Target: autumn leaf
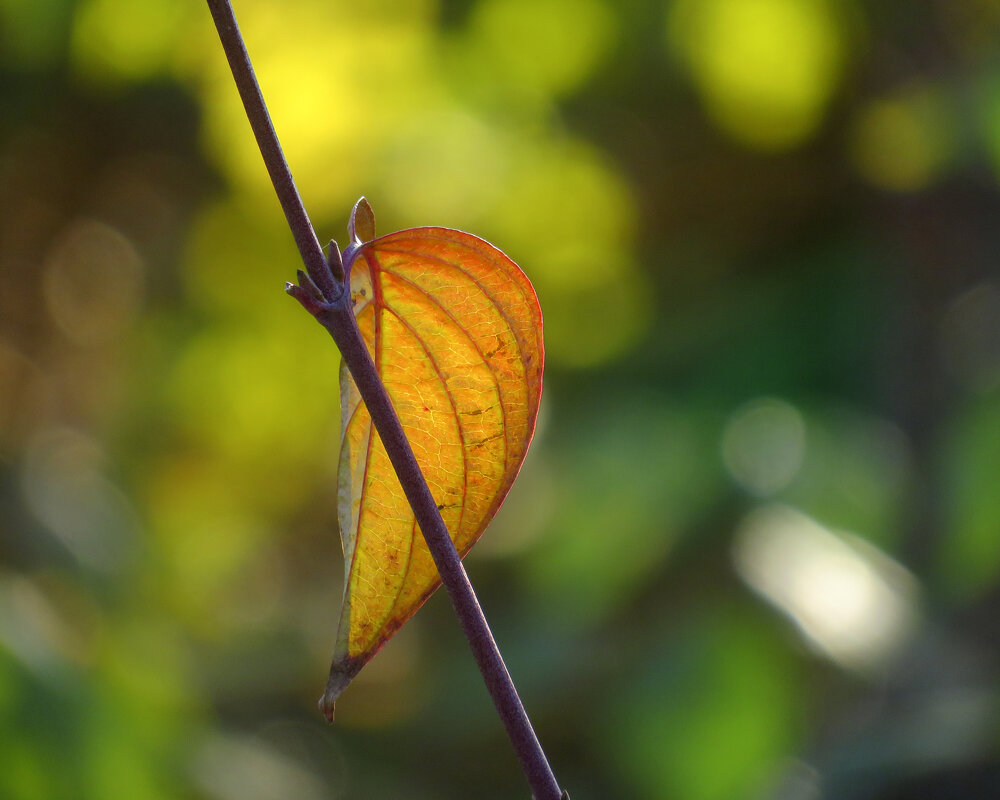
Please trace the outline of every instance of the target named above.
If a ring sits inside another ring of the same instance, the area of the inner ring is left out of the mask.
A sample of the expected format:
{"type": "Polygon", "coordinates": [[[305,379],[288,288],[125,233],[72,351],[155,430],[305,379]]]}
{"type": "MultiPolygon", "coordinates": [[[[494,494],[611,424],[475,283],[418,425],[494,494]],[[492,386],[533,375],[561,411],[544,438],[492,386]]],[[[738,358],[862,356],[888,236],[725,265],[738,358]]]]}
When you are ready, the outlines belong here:
{"type": "MultiPolygon", "coordinates": [[[[464,557],[495,515],[519,470],[534,430],[542,383],[543,353],[541,312],[533,288],[521,269],[499,250],[478,237],[455,230],[432,227],[410,229],[374,239],[374,216],[363,197],[352,213],[350,231],[353,241],[346,253],[355,318],[459,555],[464,557]]],[[[346,569],[345,593],[330,682],[320,706],[331,719],[334,701],[361,668],[440,586],[440,577],[386,453],[345,364],[340,371],[342,426],[338,489],[338,512],[346,569]]]]}

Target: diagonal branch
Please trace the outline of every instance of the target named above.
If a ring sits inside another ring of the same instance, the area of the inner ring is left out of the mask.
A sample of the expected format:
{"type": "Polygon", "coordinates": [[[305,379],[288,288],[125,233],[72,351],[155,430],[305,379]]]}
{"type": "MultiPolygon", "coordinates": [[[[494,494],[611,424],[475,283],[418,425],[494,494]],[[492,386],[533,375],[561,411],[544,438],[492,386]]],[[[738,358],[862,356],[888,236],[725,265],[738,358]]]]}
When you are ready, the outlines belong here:
{"type": "Polygon", "coordinates": [[[229,0],[207,0],[257,142],[310,279],[286,288],[331,334],[350,371],[408,499],[460,621],[485,682],[523,768],[535,800],[558,800],[564,798],[513,684],[462,563],[415,458],[370,355],[360,335],[350,303],[350,295],[330,271],[339,265],[339,250],[331,244],[331,263],[327,263],[293,180],[269,116],[229,0]]]}

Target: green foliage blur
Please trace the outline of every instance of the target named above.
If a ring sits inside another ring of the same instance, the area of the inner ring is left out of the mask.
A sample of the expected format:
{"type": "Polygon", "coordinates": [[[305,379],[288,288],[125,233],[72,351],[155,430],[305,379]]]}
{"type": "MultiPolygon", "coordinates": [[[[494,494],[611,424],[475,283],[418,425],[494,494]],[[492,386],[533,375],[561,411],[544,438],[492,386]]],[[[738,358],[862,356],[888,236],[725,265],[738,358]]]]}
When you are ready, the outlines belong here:
{"type": "MultiPolygon", "coordinates": [[[[348,209],[362,193],[373,202],[381,232],[433,223],[485,236],[522,265],[542,298],[548,358],[541,423],[518,484],[466,565],[558,777],[575,800],[885,800],[1000,797],[1000,1],[994,0],[622,0],[379,0],[371,3],[241,0],[235,6],[279,135],[320,238],[344,240],[348,209]]],[[[163,0],[0,0],[0,797],[5,800],[527,798],[528,791],[443,593],[433,598],[351,685],[330,728],[315,709],[332,649],[343,581],[335,514],[338,357],[328,336],[281,291],[299,264],[204,5],[163,0]]]]}

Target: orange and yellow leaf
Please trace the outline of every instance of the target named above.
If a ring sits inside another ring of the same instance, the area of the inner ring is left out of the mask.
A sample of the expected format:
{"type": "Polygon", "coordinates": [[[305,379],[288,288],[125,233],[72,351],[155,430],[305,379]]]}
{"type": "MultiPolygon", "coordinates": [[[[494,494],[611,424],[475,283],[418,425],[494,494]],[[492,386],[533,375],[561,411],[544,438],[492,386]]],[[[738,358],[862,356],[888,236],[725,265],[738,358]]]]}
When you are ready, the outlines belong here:
{"type": "MultiPolygon", "coordinates": [[[[486,241],[460,231],[430,227],[400,231],[361,244],[351,267],[350,282],[356,320],[456,548],[463,558],[482,533],[500,506],[520,468],[534,430],[541,390],[543,362],[542,320],[537,298],[528,279],[515,263],[486,241]]],[[[339,520],[347,573],[345,593],[331,679],[324,702],[329,704],[361,668],[440,585],[440,577],[397,478],[351,376],[341,364],[342,432],[338,496],[339,520]]],[[[357,241],[374,235],[374,218],[363,200],[352,215],[351,233],[357,241]]]]}

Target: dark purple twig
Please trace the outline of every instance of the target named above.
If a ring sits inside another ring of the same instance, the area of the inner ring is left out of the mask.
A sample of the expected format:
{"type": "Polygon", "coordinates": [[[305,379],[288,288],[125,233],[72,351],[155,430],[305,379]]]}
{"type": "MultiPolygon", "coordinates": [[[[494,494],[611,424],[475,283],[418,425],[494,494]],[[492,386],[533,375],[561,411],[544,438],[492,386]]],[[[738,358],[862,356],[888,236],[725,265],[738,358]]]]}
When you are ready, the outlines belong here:
{"type": "Polygon", "coordinates": [[[323,255],[281,150],[243,42],[229,0],[207,0],[252,128],[313,287],[300,274],[300,286],[288,285],[287,289],[331,334],[351,372],[408,499],[460,621],[485,682],[523,768],[535,800],[560,800],[564,798],[519,698],[457,552],[418,465],[373,362],[359,333],[350,302],[350,294],[336,279],[323,255]],[[311,290],[319,286],[322,299],[311,290]]]}

